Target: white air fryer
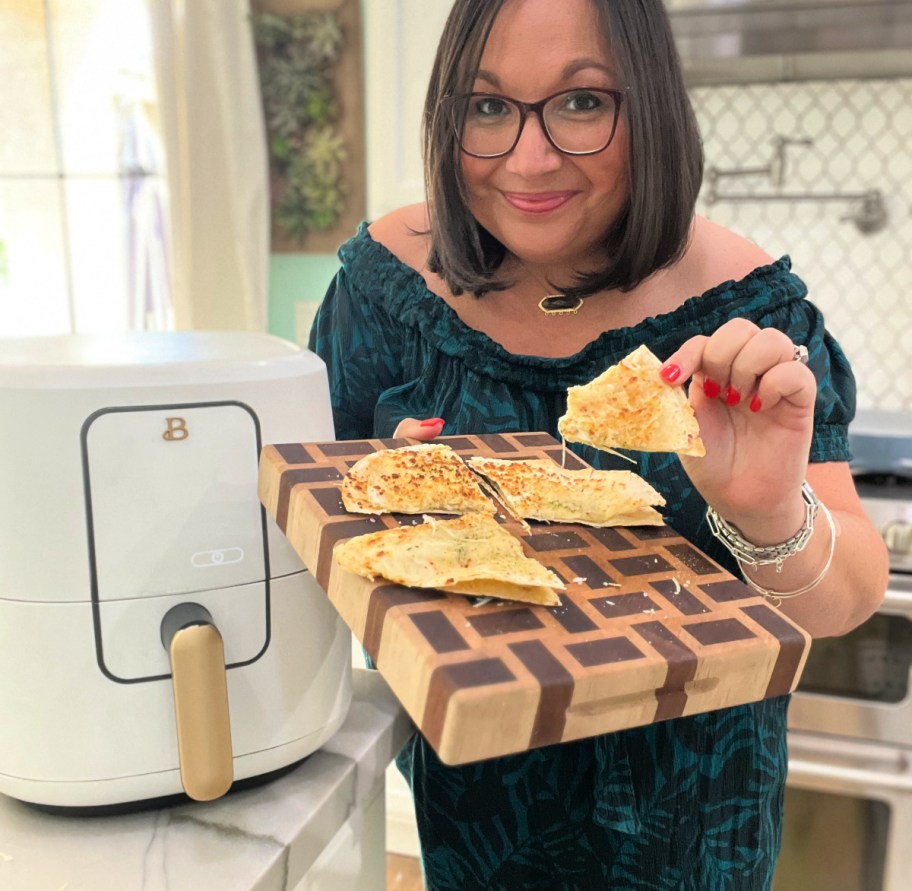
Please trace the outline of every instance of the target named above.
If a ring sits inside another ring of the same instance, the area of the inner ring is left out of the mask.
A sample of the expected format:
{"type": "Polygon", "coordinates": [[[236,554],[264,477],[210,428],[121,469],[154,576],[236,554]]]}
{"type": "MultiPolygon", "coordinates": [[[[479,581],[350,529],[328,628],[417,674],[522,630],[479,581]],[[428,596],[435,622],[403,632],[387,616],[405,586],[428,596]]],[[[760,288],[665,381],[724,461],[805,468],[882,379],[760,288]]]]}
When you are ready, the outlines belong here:
{"type": "Polygon", "coordinates": [[[199,801],[217,798],[238,781],[270,774],[307,756],[322,745],[342,723],[350,703],[351,635],[257,498],[258,454],[265,443],[332,440],[334,436],[325,366],[314,354],[271,336],[233,333],[180,333],[0,340],[0,792],[24,801],[65,808],[118,805],[184,793],[199,801]]]}

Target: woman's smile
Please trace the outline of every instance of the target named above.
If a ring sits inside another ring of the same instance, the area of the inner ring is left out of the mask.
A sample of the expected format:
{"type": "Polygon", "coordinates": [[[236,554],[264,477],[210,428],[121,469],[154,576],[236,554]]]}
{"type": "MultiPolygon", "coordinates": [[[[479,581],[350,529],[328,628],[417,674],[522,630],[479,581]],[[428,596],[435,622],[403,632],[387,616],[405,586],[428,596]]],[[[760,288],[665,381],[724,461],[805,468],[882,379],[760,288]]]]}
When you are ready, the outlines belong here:
{"type": "Polygon", "coordinates": [[[536,192],[520,192],[506,191],[502,192],[504,199],[515,209],[525,214],[534,215],[543,215],[548,214],[564,206],[578,193],[574,190],[566,190],[562,191],[536,192]]]}

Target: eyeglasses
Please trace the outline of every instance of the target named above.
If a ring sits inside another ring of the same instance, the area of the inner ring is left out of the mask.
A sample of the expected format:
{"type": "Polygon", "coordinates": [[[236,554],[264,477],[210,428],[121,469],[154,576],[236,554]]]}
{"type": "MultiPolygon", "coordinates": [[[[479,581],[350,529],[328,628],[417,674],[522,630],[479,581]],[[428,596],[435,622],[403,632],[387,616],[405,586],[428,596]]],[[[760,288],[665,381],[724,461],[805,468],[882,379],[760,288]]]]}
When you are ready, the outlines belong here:
{"type": "Polygon", "coordinates": [[[527,103],[493,93],[474,93],[446,98],[451,119],[459,138],[462,151],[475,158],[496,158],[509,154],[517,145],[529,113],[536,115],[548,140],[555,149],[568,155],[590,155],[603,151],[611,142],[614,136],[624,92],[619,90],[576,88],[554,94],[534,103],[527,103]]]}

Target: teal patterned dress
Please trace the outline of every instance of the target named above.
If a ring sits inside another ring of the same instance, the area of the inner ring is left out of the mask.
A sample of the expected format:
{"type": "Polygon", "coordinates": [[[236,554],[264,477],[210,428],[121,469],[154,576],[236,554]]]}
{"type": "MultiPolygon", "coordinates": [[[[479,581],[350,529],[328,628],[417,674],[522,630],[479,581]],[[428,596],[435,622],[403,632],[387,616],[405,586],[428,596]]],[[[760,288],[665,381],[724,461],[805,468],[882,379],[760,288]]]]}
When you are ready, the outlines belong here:
{"type": "MultiPolygon", "coordinates": [[[[635,891],[758,891],[769,888],[780,843],[781,812],[786,768],[786,696],[459,767],[445,766],[416,732],[397,760],[413,791],[427,891],[593,891],[612,888],[635,891]]],[[[311,347],[327,362],[337,439],[389,438],[402,417],[444,417],[444,435],[546,430],[554,436],[568,386],[585,383],[644,342],[663,360],[692,335],[712,332],[733,316],[779,328],[810,349],[810,363],[819,383],[811,461],[847,461],[847,426],[854,412],[854,379],[843,352],[829,334],[787,257],[687,300],[677,310],[630,327],[604,333],[572,357],[548,358],[511,354],[485,335],[467,327],[444,301],[428,291],[422,277],[373,240],[364,225],[340,250],[341,267],[322,304],[311,337],[311,347]]],[[[704,504],[674,455],[640,453],[638,472],[664,495],[666,521],[730,571],[738,572],[730,556],[708,532],[704,504]]],[[[598,467],[629,469],[629,463],[584,447],[574,447],[583,459],[598,467]]]]}

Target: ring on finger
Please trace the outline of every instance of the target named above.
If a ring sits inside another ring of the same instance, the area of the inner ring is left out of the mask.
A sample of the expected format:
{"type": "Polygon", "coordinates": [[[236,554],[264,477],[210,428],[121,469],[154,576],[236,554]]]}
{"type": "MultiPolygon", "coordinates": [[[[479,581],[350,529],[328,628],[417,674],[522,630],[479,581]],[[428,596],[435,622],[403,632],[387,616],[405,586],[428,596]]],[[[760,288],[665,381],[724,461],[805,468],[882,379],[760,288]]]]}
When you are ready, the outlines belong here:
{"type": "Polygon", "coordinates": [[[794,351],[792,356],[792,360],[806,365],[808,363],[809,355],[808,348],[804,345],[794,345],[794,351]]]}

